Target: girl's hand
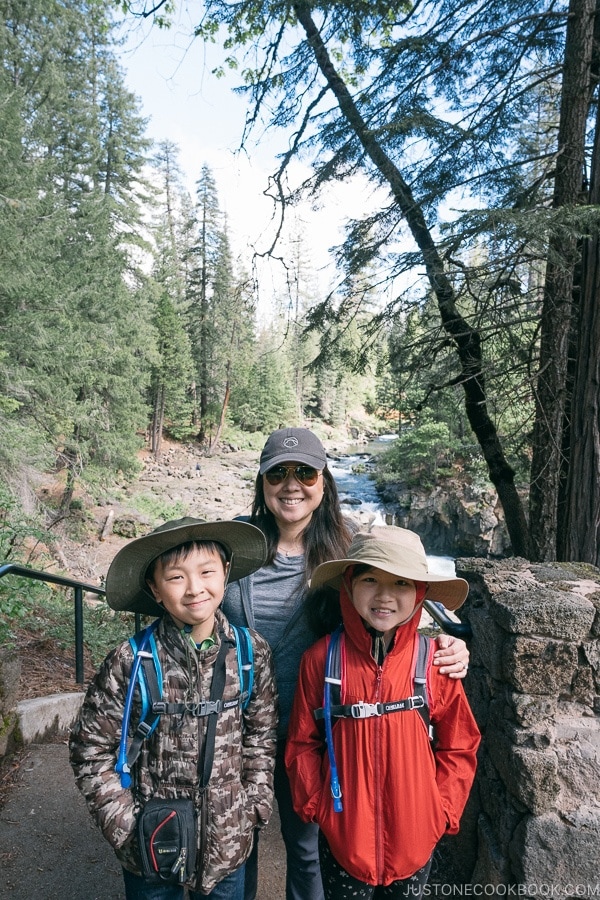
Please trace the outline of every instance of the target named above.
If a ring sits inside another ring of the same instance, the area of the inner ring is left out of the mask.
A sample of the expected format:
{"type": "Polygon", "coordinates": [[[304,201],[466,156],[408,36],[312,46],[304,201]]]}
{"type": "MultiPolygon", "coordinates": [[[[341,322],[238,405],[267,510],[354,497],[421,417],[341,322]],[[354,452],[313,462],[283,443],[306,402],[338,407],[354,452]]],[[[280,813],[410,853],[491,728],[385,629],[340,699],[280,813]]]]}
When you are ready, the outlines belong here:
{"type": "Polygon", "coordinates": [[[433,658],[433,665],[440,666],[439,670],[441,674],[445,674],[454,679],[461,679],[465,677],[467,673],[470,655],[465,642],[462,640],[446,634],[440,634],[437,638],[437,644],[438,648],[435,652],[433,658]]]}

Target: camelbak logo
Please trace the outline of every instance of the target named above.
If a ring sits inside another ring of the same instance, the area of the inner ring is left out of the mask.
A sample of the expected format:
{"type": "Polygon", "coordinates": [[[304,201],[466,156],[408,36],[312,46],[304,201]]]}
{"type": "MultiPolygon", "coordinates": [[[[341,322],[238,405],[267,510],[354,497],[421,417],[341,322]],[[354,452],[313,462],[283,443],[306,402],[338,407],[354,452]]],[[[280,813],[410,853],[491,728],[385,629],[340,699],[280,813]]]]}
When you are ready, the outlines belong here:
{"type": "Polygon", "coordinates": [[[299,443],[298,439],[294,437],[287,437],[283,442],[283,447],[284,445],[287,449],[296,447],[299,443]]]}

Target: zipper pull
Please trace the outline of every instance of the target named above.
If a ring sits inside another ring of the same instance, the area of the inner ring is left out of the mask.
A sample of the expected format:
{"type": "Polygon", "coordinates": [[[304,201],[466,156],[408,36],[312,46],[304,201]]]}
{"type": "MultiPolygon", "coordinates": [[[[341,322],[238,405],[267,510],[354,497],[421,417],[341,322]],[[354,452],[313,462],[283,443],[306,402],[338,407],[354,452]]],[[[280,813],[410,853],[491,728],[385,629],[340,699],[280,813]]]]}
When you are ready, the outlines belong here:
{"type": "Polygon", "coordinates": [[[383,671],[383,667],[380,663],[377,667],[376,686],[376,697],[379,701],[380,695],[381,687],[383,671]]]}
{"type": "Polygon", "coordinates": [[[181,884],[184,884],[186,872],[185,873],[187,854],[187,848],[182,848],[178,857],[172,867],[171,872],[172,875],[178,875],[178,879],[181,884]]]}

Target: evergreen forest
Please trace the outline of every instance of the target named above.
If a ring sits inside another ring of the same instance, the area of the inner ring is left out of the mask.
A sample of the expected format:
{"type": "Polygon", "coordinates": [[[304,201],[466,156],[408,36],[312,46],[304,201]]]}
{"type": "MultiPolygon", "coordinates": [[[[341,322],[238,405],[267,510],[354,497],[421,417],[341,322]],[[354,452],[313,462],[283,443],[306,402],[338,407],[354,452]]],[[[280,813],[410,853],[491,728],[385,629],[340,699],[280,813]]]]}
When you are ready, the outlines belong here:
{"type": "Polygon", "coordinates": [[[154,28],[168,29],[179,0],[130,0],[113,6],[101,0],[0,0],[0,519],[9,532],[24,515],[23,487],[34,470],[64,470],[64,492],[52,517],[67,516],[79,483],[94,491],[136,474],[139,449],[146,444],[159,459],[164,439],[193,442],[212,455],[225,443],[259,449],[269,431],[286,424],[307,425],[321,434],[398,433],[382,467],[431,482],[442,470],[487,480],[499,493],[514,554],[537,560],[568,559],[600,564],[600,316],[599,312],[600,130],[598,116],[600,57],[600,0],[470,0],[307,2],[203,0],[191,41],[217,43],[222,61],[211,77],[234,73],[248,109],[239,140],[247,149],[263,130],[286,132],[270,185],[284,224],[299,202],[317,202],[328,186],[363,178],[379,201],[376,209],[346,222],[345,239],[335,251],[335,279],[322,293],[299,233],[271,247],[287,276],[278,288],[266,287],[252,254],[236,251],[212,169],[200,161],[194,193],[186,188],[173,141],[150,142],[138,100],[125,86],[115,22],[152,19],[154,28]],[[288,176],[296,159],[311,172],[301,185],[288,176]],[[269,315],[258,315],[259,298],[269,295],[269,315]]]}

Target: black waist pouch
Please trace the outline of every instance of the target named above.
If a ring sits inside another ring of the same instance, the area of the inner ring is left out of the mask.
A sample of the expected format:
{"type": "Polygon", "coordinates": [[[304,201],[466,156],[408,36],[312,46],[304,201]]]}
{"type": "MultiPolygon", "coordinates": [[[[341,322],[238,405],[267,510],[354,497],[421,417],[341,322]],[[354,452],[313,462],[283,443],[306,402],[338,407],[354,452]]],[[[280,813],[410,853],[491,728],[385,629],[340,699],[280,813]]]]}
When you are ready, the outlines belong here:
{"type": "Polygon", "coordinates": [[[139,816],[137,828],[143,875],[145,879],[155,882],[167,882],[183,884],[194,874],[196,859],[196,816],[192,799],[166,800],[153,798],[146,803],[139,816]]]}

